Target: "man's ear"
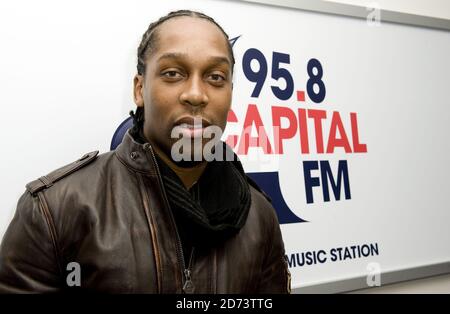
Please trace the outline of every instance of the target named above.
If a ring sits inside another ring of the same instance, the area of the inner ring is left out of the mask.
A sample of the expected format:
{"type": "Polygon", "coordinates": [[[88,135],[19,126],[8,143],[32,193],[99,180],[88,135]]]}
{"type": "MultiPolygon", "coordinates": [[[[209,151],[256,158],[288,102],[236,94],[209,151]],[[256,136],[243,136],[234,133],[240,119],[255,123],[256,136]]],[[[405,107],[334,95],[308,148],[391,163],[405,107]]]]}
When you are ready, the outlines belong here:
{"type": "Polygon", "coordinates": [[[144,107],[143,88],[144,78],[142,75],[136,74],[133,81],[133,86],[134,84],[133,91],[134,101],[138,108],[139,107],[144,107]]]}

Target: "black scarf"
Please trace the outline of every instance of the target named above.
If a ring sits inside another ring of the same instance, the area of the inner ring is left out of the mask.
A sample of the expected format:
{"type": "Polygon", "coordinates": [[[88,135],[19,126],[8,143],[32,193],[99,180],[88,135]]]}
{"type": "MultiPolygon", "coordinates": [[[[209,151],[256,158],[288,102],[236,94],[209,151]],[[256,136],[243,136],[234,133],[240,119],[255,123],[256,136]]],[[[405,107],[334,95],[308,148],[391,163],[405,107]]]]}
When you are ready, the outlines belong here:
{"type": "MultiPolygon", "coordinates": [[[[233,153],[233,161],[213,161],[209,162],[200,178],[190,190],[186,189],[181,180],[161,159],[157,158],[170,206],[175,218],[180,237],[184,247],[185,255],[189,247],[195,246],[212,245],[229,237],[238,232],[245,225],[251,202],[251,196],[245,173],[237,156],[233,153]]],[[[226,150],[232,150],[223,142],[225,155],[226,150]]]]}

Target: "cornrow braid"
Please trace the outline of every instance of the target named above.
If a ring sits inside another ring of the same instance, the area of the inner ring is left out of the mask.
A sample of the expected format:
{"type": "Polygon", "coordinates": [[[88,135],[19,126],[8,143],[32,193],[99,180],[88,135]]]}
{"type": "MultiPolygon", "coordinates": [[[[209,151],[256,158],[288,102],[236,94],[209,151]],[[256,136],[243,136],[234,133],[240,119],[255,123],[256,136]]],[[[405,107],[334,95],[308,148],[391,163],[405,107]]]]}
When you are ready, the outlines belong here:
{"type": "MultiPolygon", "coordinates": [[[[143,36],[137,50],[137,72],[140,76],[145,74],[145,63],[146,59],[151,52],[153,52],[156,46],[156,33],[155,31],[157,27],[169,19],[182,16],[187,16],[205,19],[211,22],[219,28],[225,37],[229,54],[231,61],[231,69],[233,69],[235,63],[234,54],[227,34],[219,24],[212,18],[204,13],[188,10],[180,10],[176,11],[173,11],[162,17],[158,20],[150,24],[143,36]]],[[[138,107],[135,112],[130,111],[130,115],[133,119],[133,126],[130,130],[131,135],[142,139],[142,134],[144,119],[144,107],[138,107]]]]}

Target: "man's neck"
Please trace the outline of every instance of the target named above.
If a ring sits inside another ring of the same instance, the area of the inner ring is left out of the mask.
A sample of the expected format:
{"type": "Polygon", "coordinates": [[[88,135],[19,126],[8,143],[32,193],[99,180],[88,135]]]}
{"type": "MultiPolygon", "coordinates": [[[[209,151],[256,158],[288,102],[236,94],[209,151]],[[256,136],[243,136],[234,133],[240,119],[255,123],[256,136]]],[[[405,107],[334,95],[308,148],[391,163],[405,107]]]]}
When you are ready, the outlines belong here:
{"type": "Polygon", "coordinates": [[[205,161],[200,162],[191,167],[182,167],[178,165],[173,161],[161,150],[155,145],[152,146],[160,159],[175,172],[180,179],[188,191],[198,180],[206,168],[207,162],[205,161]]]}

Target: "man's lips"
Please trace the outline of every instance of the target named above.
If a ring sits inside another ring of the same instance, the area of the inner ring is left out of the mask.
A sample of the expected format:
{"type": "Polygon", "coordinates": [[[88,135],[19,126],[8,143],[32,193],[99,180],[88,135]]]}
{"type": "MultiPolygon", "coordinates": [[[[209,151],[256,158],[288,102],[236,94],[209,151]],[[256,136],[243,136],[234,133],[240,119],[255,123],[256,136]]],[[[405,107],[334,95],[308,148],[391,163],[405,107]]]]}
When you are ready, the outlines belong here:
{"type": "Polygon", "coordinates": [[[211,125],[211,123],[207,120],[201,117],[186,116],[177,120],[174,124],[174,126],[176,126],[189,129],[203,129],[211,125]]]}
{"type": "Polygon", "coordinates": [[[199,138],[203,137],[203,131],[212,124],[209,121],[201,117],[185,116],[177,120],[174,124],[174,130],[178,130],[185,138],[199,138]]]}

